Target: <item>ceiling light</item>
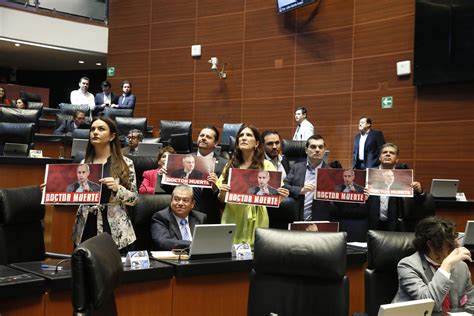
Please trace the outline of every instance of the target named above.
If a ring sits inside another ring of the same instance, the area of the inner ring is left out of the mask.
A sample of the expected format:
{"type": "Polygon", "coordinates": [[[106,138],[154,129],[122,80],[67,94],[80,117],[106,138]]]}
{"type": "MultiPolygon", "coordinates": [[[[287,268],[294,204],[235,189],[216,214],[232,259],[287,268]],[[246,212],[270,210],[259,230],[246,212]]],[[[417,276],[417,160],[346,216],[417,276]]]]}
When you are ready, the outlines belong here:
{"type": "Polygon", "coordinates": [[[21,46],[19,43],[15,43],[14,46],[18,47],[21,46]]]}
{"type": "Polygon", "coordinates": [[[78,62],[79,64],[83,64],[86,63],[82,60],[79,60],[78,62]]]}
{"type": "Polygon", "coordinates": [[[96,63],[97,66],[101,66],[103,64],[99,62],[96,63]]]}

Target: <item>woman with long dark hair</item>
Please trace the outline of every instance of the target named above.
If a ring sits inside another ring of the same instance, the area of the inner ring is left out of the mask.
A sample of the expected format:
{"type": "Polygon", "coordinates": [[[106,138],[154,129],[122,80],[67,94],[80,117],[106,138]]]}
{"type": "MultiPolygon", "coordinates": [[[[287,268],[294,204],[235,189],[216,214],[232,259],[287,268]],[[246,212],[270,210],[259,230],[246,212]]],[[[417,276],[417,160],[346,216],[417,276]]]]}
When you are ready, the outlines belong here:
{"type": "Polygon", "coordinates": [[[102,185],[100,205],[81,205],[77,211],[76,220],[73,231],[73,240],[76,245],[87,239],[104,232],[109,232],[119,248],[123,253],[130,249],[130,245],[137,239],[130,219],[127,212],[127,206],[133,206],[137,200],[137,189],[135,172],[133,162],[122,154],[115,123],[108,118],[102,117],[94,120],[91,125],[89,142],[87,146],[84,163],[104,164],[104,170],[103,177],[100,181],[102,185]]]}
{"type": "Polygon", "coordinates": [[[16,108],[21,109],[28,109],[28,100],[25,98],[18,98],[16,101],[16,108]]]}
{"type": "MultiPolygon", "coordinates": [[[[231,190],[228,180],[229,176],[229,171],[231,168],[248,169],[254,169],[270,171],[276,171],[275,166],[264,158],[264,149],[261,137],[256,127],[245,124],[238,130],[235,148],[231,158],[225,167],[221,175],[216,184],[220,191],[218,197],[224,203],[225,194],[231,190]]],[[[267,210],[265,206],[226,204],[222,216],[221,223],[235,223],[237,226],[234,238],[234,243],[248,243],[253,247],[255,232],[256,228],[260,227],[265,228],[269,228],[269,220],[267,210]]],[[[290,192],[286,189],[281,187],[276,190],[280,195],[286,198],[290,192]]]]}
{"type": "Polygon", "coordinates": [[[5,88],[1,87],[0,88],[0,104],[6,106],[11,106],[12,104],[11,100],[7,99],[5,88]]]}

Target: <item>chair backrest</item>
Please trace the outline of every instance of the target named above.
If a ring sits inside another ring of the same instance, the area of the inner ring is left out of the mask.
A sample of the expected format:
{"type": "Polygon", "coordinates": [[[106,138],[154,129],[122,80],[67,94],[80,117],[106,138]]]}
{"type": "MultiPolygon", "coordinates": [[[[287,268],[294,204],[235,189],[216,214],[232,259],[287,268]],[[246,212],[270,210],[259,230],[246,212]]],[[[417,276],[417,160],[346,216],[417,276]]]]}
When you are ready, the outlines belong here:
{"type": "Polygon", "coordinates": [[[23,187],[3,189],[0,190],[0,264],[7,264],[17,262],[37,261],[45,259],[45,253],[44,238],[42,224],[45,212],[45,207],[41,203],[41,191],[38,186],[32,186],[30,187],[23,187]]]}
{"type": "Polygon", "coordinates": [[[136,249],[144,250],[143,249],[151,250],[155,249],[155,247],[151,236],[151,232],[150,228],[152,223],[151,219],[155,212],[159,211],[170,205],[171,195],[167,194],[152,195],[146,194],[139,194],[136,205],[132,207],[130,214],[131,221],[137,238],[134,244],[136,249]]]}
{"type": "Polygon", "coordinates": [[[42,109],[43,107],[43,103],[41,102],[28,102],[28,109],[42,109]]]}
{"type": "Polygon", "coordinates": [[[346,266],[346,239],[344,233],[314,233],[299,231],[291,231],[268,229],[257,229],[254,247],[254,267],[251,273],[248,306],[248,315],[267,315],[274,313],[281,315],[342,315],[347,316],[349,312],[349,295],[348,280],[345,274],[346,266]]]}
{"type": "Polygon", "coordinates": [[[0,107],[0,122],[19,123],[34,123],[36,131],[39,127],[39,120],[43,111],[40,109],[20,109],[14,108],[0,107]]]}
{"type": "Polygon", "coordinates": [[[88,105],[79,105],[73,104],[61,103],[59,104],[60,112],[61,114],[74,115],[74,113],[78,110],[82,111],[87,114],[85,115],[88,116],[89,116],[90,112],[90,109],[88,105]]]}
{"type": "Polygon", "coordinates": [[[17,143],[28,144],[30,147],[33,142],[35,127],[35,123],[14,123],[0,122],[0,144],[3,148],[5,142],[13,143],[17,143]]]}
{"type": "Polygon", "coordinates": [[[160,123],[160,141],[166,145],[170,144],[171,140],[171,135],[174,134],[179,134],[186,133],[190,135],[192,135],[192,122],[188,121],[179,121],[161,120],[160,123]]]}
{"type": "Polygon", "coordinates": [[[417,223],[422,219],[429,216],[435,216],[436,206],[433,196],[430,194],[425,194],[424,199],[403,198],[403,204],[401,218],[398,219],[398,223],[400,231],[405,231],[407,232],[414,231],[417,223]]]}
{"type": "Polygon", "coordinates": [[[153,157],[137,156],[127,155],[127,157],[133,161],[134,166],[136,175],[137,184],[138,188],[140,186],[142,181],[143,181],[143,172],[147,170],[149,170],[156,169],[158,164],[157,157],[153,157]]]}
{"type": "Polygon", "coordinates": [[[290,164],[290,167],[295,163],[306,160],[306,155],[305,148],[306,141],[299,141],[283,139],[282,142],[282,151],[283,155],[287,158],[290,164]]]}
{"type": "Polygon", "coordinates": [[[42,101],[41,96],[36,94],[24,91],[21,91],[20,94],[20,98],[24,98],[27,99],[28,103],[33,102],[40,102],[42,101]]]}
{"type": "Polygon", "coordinates": [[[398,278],[397,267],[398,263],[401,259],[410,255],[416,251],[413,246],[414,233],[385,231],[376,231],[370,230],[367,236],[368,258],[368,265],[365,274],[365,308],[368,316],[376,316],[380,305],[391,303],[398,289],[398,278]]]}
{"type": "Polygon", "coordinates": [[[112,119],[113,120],[115,120],[116,117],[132,117],[133,115],[133,109],[120,109],[108,107],[106,107],[103,112],[103,115],[112,119]]]}
{"type": "Polygon", "coordinates": [[[171,148],[172,146],[178,154],[186,154],[191,152],[192,148],[192,135],[189,133],[179,133],[177,134],[171,134],[170,144],[171,148]]]}
{"type": "Polygon", "coordinates": [[[74,130],[71,135],[73,139],[89,139],[90,131],[90,129],[84,129],[80,128],[78,129],[74,129],[74,130]]]}
{"type": "Polygon", "coordinates": [[[119,284],[123,269],[120,254],[116,245],[109,233],[104,233],[87,240],[80,244],[74,251],[71,257],[72,283],[72,295],[73,315],[117,315],[114,290],[119,284]]]}
{"type": "Polygon", "coordinates": [[[146,135],[147,127],[147,118],[145,117],[141,118],[131,117],[116,117],[116,119],[115,119],[119,135],[126,136],[127,136],[129,131],[133,129],[137,129],[141,131],[144,136],[146,135]]]}
{"type": "MultiPolygon", "coordinates": [[[[223,126],[222,134],[221,139],[221,146],[226,147],[230,146],[231,144],[230,137],[234,137],[234,142],[237,137],[237,133],[243,124],[244,123],[224,123],[223,126]]],[[[226,151],[229,148],[225,148],[226,151]]]]}

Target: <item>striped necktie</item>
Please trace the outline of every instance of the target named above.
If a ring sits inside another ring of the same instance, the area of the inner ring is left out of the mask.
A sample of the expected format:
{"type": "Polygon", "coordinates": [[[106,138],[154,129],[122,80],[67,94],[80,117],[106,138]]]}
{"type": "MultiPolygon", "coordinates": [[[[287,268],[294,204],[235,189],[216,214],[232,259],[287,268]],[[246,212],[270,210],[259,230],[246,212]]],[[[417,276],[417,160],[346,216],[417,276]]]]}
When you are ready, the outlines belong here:
{"type": "Polygon", "coordinates": [[[180,228],[182,236],[182,240],[186,240],[189,241],[191,240],[187,229],[187,220],[183,218],[183,219],[180,220],[180,228]]]}

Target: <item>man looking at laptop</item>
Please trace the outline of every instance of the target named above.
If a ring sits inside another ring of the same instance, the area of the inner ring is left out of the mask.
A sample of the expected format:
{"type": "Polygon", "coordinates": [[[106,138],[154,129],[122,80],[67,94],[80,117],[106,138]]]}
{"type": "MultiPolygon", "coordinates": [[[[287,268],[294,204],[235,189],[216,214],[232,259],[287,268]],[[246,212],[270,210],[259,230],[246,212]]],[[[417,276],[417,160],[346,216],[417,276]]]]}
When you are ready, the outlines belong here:
{"type": "Polygon", "coordinates": [[[196,224],[203,224],[206,220],[206,214],[193,210],[194,205],[193,190],[189,185],[178,185],[173,190],[171,198],[170,206],[162,210],[155,213],[152,218],[151,232],[153,241],[157,250],[168,250],[190,247],[192,240],[192,234],[196,224]]]}
{"type": "Polygon", "coordinates": [[[430,298],[435,301],[434,312],[441,312],[446,316],[448,312],[463,311],[474,314],[474,293],[469,268],[464,261],[472,261],[471,254],[468,249],[459,246],[454,224],[438,217],[429,217],[420,221],[416,227],[413,244],[417,252],[401,260],[397,267],[399,283],[399,288],[393,302],[399,302],[430,298]]]}

